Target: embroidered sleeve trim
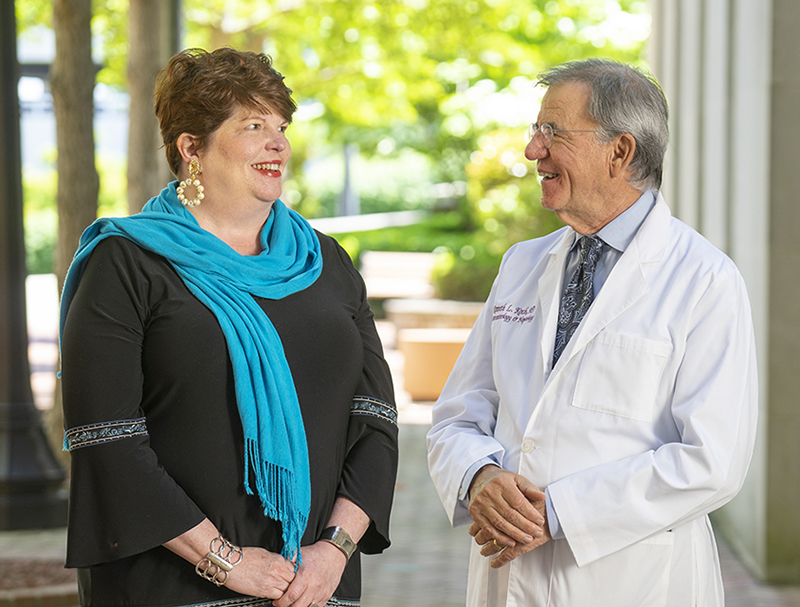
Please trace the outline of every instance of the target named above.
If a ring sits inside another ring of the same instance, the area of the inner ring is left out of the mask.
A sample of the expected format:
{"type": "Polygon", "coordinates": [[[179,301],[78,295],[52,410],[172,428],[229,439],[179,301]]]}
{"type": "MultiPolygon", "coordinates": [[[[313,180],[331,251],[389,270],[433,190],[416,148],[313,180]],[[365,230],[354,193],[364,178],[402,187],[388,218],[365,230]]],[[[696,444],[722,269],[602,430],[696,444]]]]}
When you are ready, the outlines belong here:
{"type": "Polygon", "coordinates": [[[146,418],[142,417],[137,419],[125,420],[119,420],[81,426],[68,430],[65,434],[65,450],[71,451],[81,448],[138,436],[147,435],[146,418]]]}
{"type": "Polygon", "coordinates": [[[397,426],[397,410],[395,405],[367,396],[355,396],[351,408],[351,415],[369,415],[379,418],[397,426]]]}

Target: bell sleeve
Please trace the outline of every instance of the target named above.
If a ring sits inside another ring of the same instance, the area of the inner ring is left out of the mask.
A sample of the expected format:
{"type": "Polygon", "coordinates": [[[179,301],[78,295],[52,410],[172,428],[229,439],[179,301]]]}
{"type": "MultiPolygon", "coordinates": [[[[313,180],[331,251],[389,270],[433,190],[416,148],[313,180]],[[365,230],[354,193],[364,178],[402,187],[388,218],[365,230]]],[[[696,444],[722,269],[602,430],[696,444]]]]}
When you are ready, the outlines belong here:
{"type": "Polygon", "coordinates": [[[142,271],[137,247],[125,239],[110,237],[99,243],[89,259],[67,316],[62,337],[62,383],[66,447],[71,455],[70,496],[67,567],[86,567],[116,560],[152,549],[194,527],[206,517],[162,467],[150,446],[147,417],[141,408],[143,379],[142,348],[149,311],[147,278],[142,271]]]}
{"type": "Polygon", "coordinates": [[[397,413],[390,371],[384,358],[382,346],[375,325],[372,312],[367,301],[366,290],[363,280],[345,252],[339,247],[340,258],[349,268],[357,285],[361,299],[356,320],[362,339],[364,358],[362,377],[354,395],[351,407],[347,439],[346,455],[338,493],[352,500],[368,515],[371,521],[369,528],[359,543],[359,549],[366,554],[378,554],[390,545],[389,532],[389,521],[397,471],[398,453],[398,430],[397,413]]]}

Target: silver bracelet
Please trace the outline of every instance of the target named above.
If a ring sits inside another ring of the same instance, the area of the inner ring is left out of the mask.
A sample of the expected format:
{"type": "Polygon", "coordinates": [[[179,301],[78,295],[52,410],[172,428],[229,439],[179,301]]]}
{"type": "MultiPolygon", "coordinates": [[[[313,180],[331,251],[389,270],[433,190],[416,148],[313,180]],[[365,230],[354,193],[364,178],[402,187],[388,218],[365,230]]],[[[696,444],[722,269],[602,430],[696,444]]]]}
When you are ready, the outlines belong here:
{"type": "Polygon", "coordinates": [[[196,564],[195,570],[198,575],[218,586],[224,586],[227,581],[229,573],[235,565],[239,564],[243,559],[243,554],[242,549],[231,543],[221,536],[219,536],[211,541],[209,554],[196,564]],[[231,559],[235,556],[235,560],[231,559]]]}
{"type": "Polygon", "coordinates": [[[338,548],[346,557],[348,562],[356,550],[357,545],[351,538],[348,532],[340,526],[333,526],[325,529],[322,533],[320,540],[329,542],[338,548]]]}

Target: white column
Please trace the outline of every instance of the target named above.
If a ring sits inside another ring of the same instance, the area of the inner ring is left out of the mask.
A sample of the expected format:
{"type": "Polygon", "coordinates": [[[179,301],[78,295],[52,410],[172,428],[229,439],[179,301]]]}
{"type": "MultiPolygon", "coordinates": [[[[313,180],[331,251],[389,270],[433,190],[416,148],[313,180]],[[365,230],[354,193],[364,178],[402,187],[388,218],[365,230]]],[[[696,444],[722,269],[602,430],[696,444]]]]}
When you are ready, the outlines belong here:
{"type": "MultiPolygon", "coordinates": [[[[770,328],[775,335],[774,320],[770,318],[770,294],[776,291],[770,277],[770,213],[774,212],[771,136],[782,127],[774,125],[772,89],[773,85],[773,51],[778,58],[783,51],[773,43],[773,6],[781,6],[781,14],[774,17],[776,25],[800,12],[795,0],[651,0],[655,38],[653,68],[671,103],[671,144],[666,163],[665,195],[677,217],[694,226],[735,260],[747,283],[755,322],[761,387],[759,433],[755,455],[742,493],[714,516],[715,526],[724,533],[751,570],[767,579],[772,578],[768,544],[771,509],[782,494],[773,483],[775,452],[788,446],[767,442],[770,409],[786,412],[785,406],[768,401],[775,371],[770,360],[770,328]]],[[[788,50],[800,36],[785,35],[788,50]]],[[[780,356],[796,362],[785,345],[780,356]]],[[[788,211],[784,223],[792,221],[788,211]]],[[[800,229],[796,240],[800,250],[800,229]]],[[[791,203],[778,208],[792,209],[791,203]]],[[[785,120],[800,120],[793,115],[785,120]]]]}
{"type": "Polygon", "coordinates": [[[695,0],[681,0],[679,7],[679,36],[680,50],[678,58],[679,72],[678,106],[674,116],[674,122],[678,132],[674,132],[677,154],[677,199],[673,204],[678,216],[685,222],[695,228],[699,228],[699,180],[701,156],[700,152],[701,90],[702,47],[701,42],[702,3],[695,0]]]}
{"type": "Polygon", "coordinates": [[[677,181],[677,146],[675,138],[678,109],[677,91],[679,90],[678,79],[678,55],[675,51],[675,44],[678,37],[678,0],[651,0],[651,13],[653,17],[652,38],[649,48],[649,61],[651,69],[667,95],[670,110],[669,119],[670,141],[665,156],[663,177],[661,190],[673,213],[676,213],[677,181]]]}
{"type": "Polygon", "coordinates": [[[701,133],[702,143],[700,173],[700,226],[704,235],[723,251],[728,247],[728,181],[729,161],[731,156],[729,144],[729,85],[729,0],[705,0],[702,47],[702,108],[701,133]]]}

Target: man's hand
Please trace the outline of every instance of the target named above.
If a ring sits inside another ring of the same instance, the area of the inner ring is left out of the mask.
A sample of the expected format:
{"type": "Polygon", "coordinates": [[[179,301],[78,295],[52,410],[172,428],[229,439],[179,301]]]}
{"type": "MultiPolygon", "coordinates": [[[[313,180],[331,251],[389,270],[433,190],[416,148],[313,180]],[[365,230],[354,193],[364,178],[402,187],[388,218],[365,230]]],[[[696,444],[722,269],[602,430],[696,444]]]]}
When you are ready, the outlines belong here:
{"type": "MultiPolygon", "coordinates": [[[[489,565],[494,568],[499,568],[507,564],[519,556],[535,549],[552,539],[550,535],[546,519],[542,536],[529,543],[519,543],[512,547],[506,547],[495,543],[491,538],[490,533],[482,529],[474,522],[470,528],[469,532],[475,539],[476,543],[482,546],[481,551],[482,555],[487,557],[496,556],[489,565]]],[[[541,512],[547,512],[543,502],[537,502],[537,509],[542,508],[541,512]]]]}
{"type": "Polygon", "coordinates": [[[486,465],[476,474],[469,492],[470,498],[469,512],[474,522],[469,532],[482,547],[481,553],[485,556],[499,555],[490,563],[493,568],[501,567],[521,555],[551,540],[546,522],[545,494],[531,482],[521,476],[492,465],[486,465]]]}

